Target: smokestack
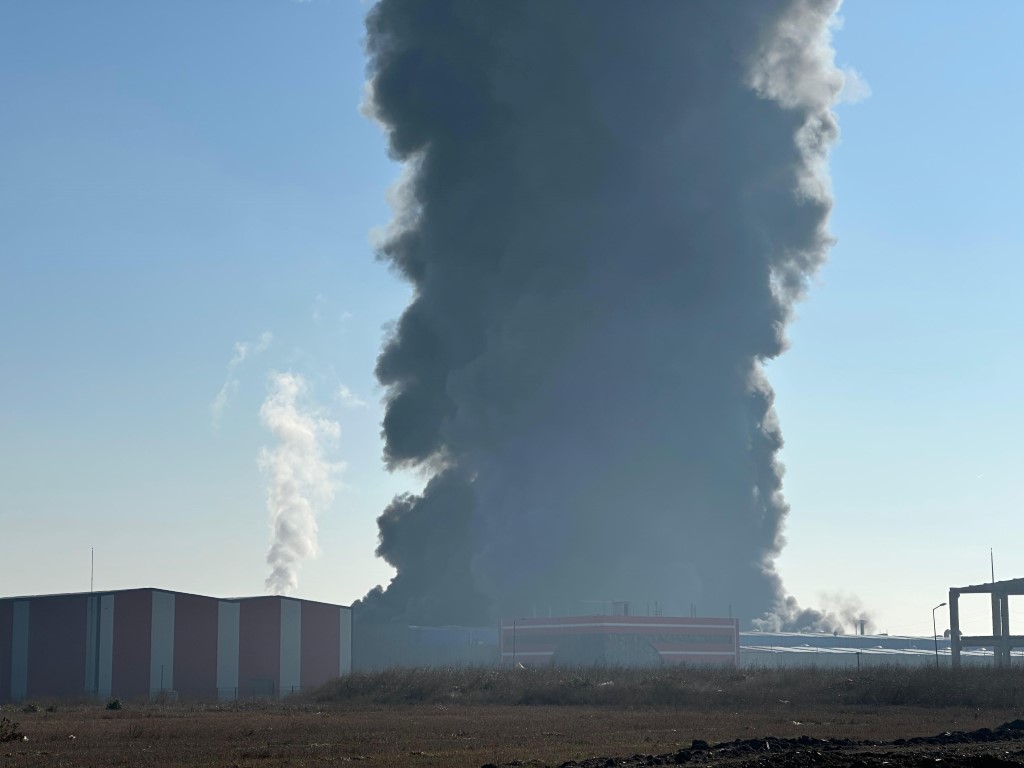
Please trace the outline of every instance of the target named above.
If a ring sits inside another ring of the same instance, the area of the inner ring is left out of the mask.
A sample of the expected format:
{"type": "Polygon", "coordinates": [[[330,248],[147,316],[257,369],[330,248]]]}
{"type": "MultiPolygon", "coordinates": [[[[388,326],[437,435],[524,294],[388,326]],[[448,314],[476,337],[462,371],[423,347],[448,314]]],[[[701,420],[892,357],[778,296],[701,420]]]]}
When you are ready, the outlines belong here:
{"type": "Polygon", "coordinates": [[[409,169],[401,206],[379,256],[414,286],[413,298],[383,348],[376,372],[388,395],[383,427],[387,465],[433,473],[422,494],[397,497],[381,516],[379,554],[398,570],[388,589],[377,588],[361,602],[366,620],[471,623],[529,613],[534,601],[570,606],[595,594],[619,594],[636,599],[668,589],[678,596],[677,613],[689,605],[732,605],[743,622],[774,608],[784,595],[774,565],[788,508],[781,494],[780,432],[762,365],[782,352],[791,309],[829,249],[827,219],[831,204],[824,162],[838,131],[830,107],[842,85],[827,34],[837,1],[739,2],[654,0],[641,6],[610,0],[520,0],[516,2],[381,0],[367,15],[371,110],[388,134],[391,155],[409,169]]]}

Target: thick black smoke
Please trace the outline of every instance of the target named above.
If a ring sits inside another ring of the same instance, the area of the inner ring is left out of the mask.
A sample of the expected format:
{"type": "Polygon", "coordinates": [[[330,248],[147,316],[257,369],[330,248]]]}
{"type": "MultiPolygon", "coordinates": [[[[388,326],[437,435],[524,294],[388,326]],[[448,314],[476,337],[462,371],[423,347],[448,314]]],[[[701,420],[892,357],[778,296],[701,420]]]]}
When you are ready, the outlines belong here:
{"type": "Polygon", "coordinates": [[[398,570],[389,588],[373,590],[361,604],[368,618],[423,623],[469,623],[528,614],[599,612],[602,600],[632,600],[634,611],[656,601],[663,610],[755,618],[776,605],[783,593],[773,566],[787,509],[781,494],[780,435],[761,364],[781,353],[789,311],[829,248],[826,152],[838,133],[830,107],[843,81],[833,64],[827,29],[838,0],[770,2],[571,0],[381,0],[367,16],[372,108],[389,135],[391,155],[409,165],[404,204],[380,253],[414,288],[414,296],[379,358],[376,375],[389,391],[383,430],[389,467],[418,467],[434,475],[422,495],[400,497],[380,516],[380,554],[398,570]]]}

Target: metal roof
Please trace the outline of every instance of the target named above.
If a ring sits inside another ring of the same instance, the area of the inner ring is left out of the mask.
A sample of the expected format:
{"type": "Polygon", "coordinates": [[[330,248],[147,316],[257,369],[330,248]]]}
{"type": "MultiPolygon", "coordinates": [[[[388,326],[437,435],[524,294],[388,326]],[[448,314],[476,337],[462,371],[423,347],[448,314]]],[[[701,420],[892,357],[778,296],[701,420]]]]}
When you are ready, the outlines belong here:
{"type": "Polygon", "coordinates": [[[11,596],[0,596],[0,602],[11,601],[42,600],[75,597],[123,594],[133,592],[159,592],[176,595],[228,602],[236,602],[266,600],[292,600],[303,603],[315,603],[345,608],[350,607],[341,605],[283,595],[261,595],[246,597],[216,597],[153,587],[137,587],[107,590],[97,590],[90,592],[76,592],[11,596]]]}
{"type": "MultiPolygon", "coordinates": [[[[924,657],[932,657],[936,653],[934,648],[898,648],[870,647],[863,648],[841,647],[787,646],[741,645],[741,653],[753,653],[797,655],[814,655],[819,654],[835,656],[860,654],[881,657],[905,657],[909,656],[924,657]]],[[[978,648],[960,651],[963,656],[991,658],[992,650],[978,648]]],[[[949,657],[950,649],[940,647],[937,654],[941,657],[949,657]]],[[[1024,659],[1024,649],[1013,649],[1012,656],[1024,659]]]]}

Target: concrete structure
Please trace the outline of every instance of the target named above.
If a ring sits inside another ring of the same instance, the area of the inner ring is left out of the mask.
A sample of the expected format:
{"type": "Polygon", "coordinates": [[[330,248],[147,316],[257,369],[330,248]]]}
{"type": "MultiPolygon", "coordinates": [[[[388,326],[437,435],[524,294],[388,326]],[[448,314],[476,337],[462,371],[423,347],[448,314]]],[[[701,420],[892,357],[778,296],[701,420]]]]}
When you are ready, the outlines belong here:
{"type": "Polygon", "coordinates": [[[739,665],[740,655],[738,620],[721,618],[620,616],[542,618],[527,618],[503,622],[501,629],[501,659],[504,664],[538,664],[644,666],[682,663],[739,665]]]}
{"type": "Polygon", "coordinates": [[[0,599],[0,703],[37,698],[96,696],[101,697],[144,698],[162,695],[228,699],[251,696],[280,696],[314,686],[351,671],[351,608],[281,597],[222,599],[145,588],[119,591],[0,599]]]}
{"type": "Polygon", "coordinates": [[[1009,625],[1009,596],[1024,596],[1024,578],[1020,578],[949,589],[949,601],[952,663],[953,667],[959,667],[961,663],[962,648],[968,647],[989,646],[993,648],[994,663],[997,668],[1009,667],[1011,662],[1011,652],[1014,647],[1024,647],[1024,635],[1011,635],[1009,625]],[[959,627],[959,599],[962,594],[987,594],[991,595],[993,634],[986,636],[962,636],[959,627]]]}

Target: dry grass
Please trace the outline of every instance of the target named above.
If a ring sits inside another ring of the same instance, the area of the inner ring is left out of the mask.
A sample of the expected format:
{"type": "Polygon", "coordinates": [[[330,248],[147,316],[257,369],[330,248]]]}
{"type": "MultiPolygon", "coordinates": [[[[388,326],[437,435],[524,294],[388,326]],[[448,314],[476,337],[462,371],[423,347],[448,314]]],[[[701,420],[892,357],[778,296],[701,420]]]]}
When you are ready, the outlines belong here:
{"type": "Polygon", "coordinates": [[[309,696],[280,703],[250,702],[229,706],[130,704],[120,711],[107,711],[101,703],[56,706],[56,711],[23,712],[21,707],[4,707],[0,715],[17,722],[29,741],[0,744],[0,766],[325,766],[358,762],[373,766],[473,766],[517,760],[552,765],[584,757],[670,752],[689,745],[694,738],[713,742],[767,735],[887,739],[990,726],[1021,716],[1021,706],[1002,703],[1016,688],[982,669],[960,677],[960,693],[949,690],[951,677],[901,677],[907,670],[890,670],[888,679],[857,679],[808,670],[764,673],[681,670],[661,673],[614,670],[536,671],[536,678],[509,671],[490,678],[483,669],[455,672],[414,670],[348,678],[309,696]],[[580,690],[601,701],[560,706],[524,704],[541,692],[540,700],[555,700],[551,692],[580,690]],[[515,698],[500,704],[479,701],[499,694],[515,698]],[[964,697],[980,703],[965,705],[955,701],[964,697]],[[933,699],[924,704],[907,701],[913,698],[933,699]]]}
{"type": "Polygon", "coordinates": [[[1024,708],[1024,670],[999,671],[988,668],[968,668],[956,672],[944,667],[874,667],[861,673],[825,668],[751,669],[675,667],[652,670],[613,668],[536,668],[515,670],[483,668],[429,669],[404,669],[356,674],[334,681],[312,695],[313,701],[341,705],[475,704],[510,705],[580,705],[621,707],[754,707],[770,705],[781,700],[819,706],[854,704],[1024,708]]]}

